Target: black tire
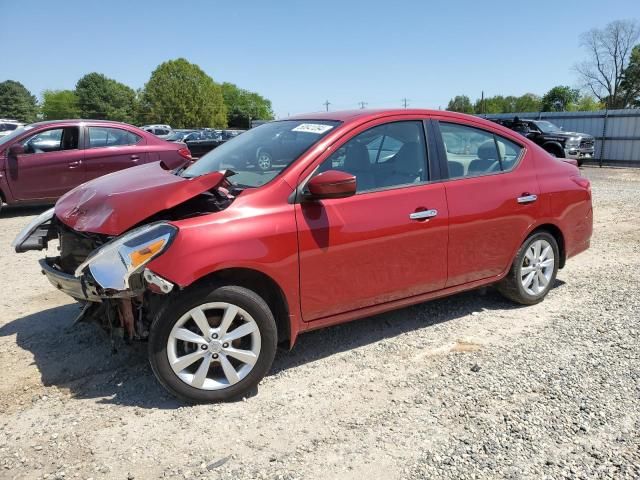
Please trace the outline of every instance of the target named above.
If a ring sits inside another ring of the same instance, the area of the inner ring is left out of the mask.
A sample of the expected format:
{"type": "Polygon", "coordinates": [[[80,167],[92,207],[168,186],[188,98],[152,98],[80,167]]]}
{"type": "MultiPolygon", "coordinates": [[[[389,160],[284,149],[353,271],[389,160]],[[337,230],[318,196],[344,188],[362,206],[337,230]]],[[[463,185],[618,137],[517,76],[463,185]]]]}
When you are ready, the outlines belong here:
{"type": "Polygon", "coordinates": [[[548,147],[545,147],[545,150],[553,156],[557,158],[564,158],[564,153],[561,148],[558,147],[554,145],[552,145],[548,147]]]}
{"type": "Polygon", "coordinates": [[[253,291],[237,286],[214,286],[208,285],[185,290],[172,299],[158,314],[151,327],[149,338],[149,358],[152,369],[159,382],[171,393],[186,402],[195,403],[223,402],[237,399],[252,392],[269,370],[275,355],[277,343],[277,330],[275,320],[271,311],[265,301],[253,291]],[[170,366],[167,346],[170,334],[175,324],[182,316],[193,308],[209,302],[225,302],[238,306],[252,316],[258,327],[260,333],[261,345],[258,359],[249,373],[237,383],[219,390],[206,390],[193,387],[179,378],[170,366]]]}
{"type": "Polygon", "coordinates": [[[537,304],[543,300],[554,283],[556,278],[560,258],[558,245],[556,239],[549,233],[545,231],[540,231],[533,234],[527,238],[518,251],[514,259],[511,267],[508,273],[497,285],[499,292],[508,299],[520,304],[527,305],[537,304]],[[543,291],[536,295],[532,295],[526,291],[521,281],[521,271],[526,254],[531,245],[538,240],[544,240],[550,244],[553,250],[554,260],[553,270],[549,281],[543,291]]]}

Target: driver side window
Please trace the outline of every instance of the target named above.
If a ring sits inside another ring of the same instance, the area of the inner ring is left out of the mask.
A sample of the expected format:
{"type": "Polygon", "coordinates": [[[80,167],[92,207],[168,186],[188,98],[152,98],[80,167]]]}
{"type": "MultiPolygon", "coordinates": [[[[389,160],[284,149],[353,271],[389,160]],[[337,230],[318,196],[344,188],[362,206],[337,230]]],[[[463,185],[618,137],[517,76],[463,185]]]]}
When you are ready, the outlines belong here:
{"type": "Polygon", "coordinates": [[[66,127],[43,131],[35,134],[30,137],[23,143],[25,154],[45,153],[66,150],[78,149],[79,130],[78,127],[66,127]]]}

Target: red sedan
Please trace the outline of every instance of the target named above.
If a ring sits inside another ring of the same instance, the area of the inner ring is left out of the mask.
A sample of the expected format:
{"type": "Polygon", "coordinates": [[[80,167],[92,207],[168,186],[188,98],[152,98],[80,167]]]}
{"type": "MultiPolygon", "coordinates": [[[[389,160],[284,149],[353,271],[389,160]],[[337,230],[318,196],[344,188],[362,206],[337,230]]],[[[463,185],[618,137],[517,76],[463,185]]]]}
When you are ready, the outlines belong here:
{"type": "Polygon", "coordinates": [[[118,122],[90,120],[58,120],[36,123],[19,128],[0,138],[0,210],[3,202],[11,205],[52,203],[69,190],[85,182],[108,173],[142,164],[161,160],[174,168],[192,159],[185,145],[164,141],[149,133],[130,125],[118,122]]]}
{"type": "Polygon", "coordinates": [[[13,243],[17,251],[45,248],[52,238],[60,241],[59,256],[43,258],[39,265],[54,285],[85,304],[85,317],[122,327],[130,338],[148,340],[150,363],[161,384],[180,398],[197,402],[222,401],[245,394],[269,371],[278,342],[292,346],[300,333],[491,284],[512,301],[529,305],[542,301],[553,286],[557,271],[568,259],[588,248],[592,231],[591,185],[574,165],[560,161],[517,133],[479,118],[449,112],[417,110],[357,111],[304,115],[264,124],[220,146],[186,169],[168,170],[156,163],[104,177],[76,188],[23,230],[13,243]],[[267,170],[251,168],[260,151],[282,151],[267,170]]]}

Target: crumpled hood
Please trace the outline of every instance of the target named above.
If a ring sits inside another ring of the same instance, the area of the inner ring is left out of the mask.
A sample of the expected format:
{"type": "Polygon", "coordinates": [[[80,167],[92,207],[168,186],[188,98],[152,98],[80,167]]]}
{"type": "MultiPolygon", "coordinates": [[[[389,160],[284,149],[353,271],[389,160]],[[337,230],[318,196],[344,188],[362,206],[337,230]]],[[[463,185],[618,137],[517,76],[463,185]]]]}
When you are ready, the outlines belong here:
{"type": "Polygon", "coordinates": [[[62,222],[75,230],[110,235],[118,235],[160,211],[174,207],[204,192],[218,187],[224,180],[225,172],[214,172],[198,177],[190,179],[178,176],[163,168],[159,162],[126,169],[100,177],[79,186],[69,192],[59,199],[55,206],[55,215],[62,222]]]}

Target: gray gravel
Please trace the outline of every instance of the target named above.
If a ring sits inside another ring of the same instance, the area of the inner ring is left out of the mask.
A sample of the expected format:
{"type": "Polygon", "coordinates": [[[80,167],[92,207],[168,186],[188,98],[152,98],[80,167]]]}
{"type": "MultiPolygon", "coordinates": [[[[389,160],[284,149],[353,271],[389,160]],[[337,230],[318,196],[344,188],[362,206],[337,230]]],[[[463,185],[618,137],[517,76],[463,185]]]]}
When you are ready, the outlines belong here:
{"type": "Polygon", "coordinates": [[[103,334],[91,325],[70,326],[78,308],[52,289],[36,268],[37,253],[11,255],[9,241],[38,209],[8,210],[0,218],[0,256],[4,264],[0,322],[0,478],[97,479],[191,478],[218,479],[259,478],[301,479],[352,478],[532,478],[640,478],[640,171],[586,168],[584,173],[593,180],[595,231],[591,249],[570,261],[544,303],[531,307],[515,307],[490,289],[471,292],[302,336],[292,352],[279,352],[272,373],[261,383],[258,395],[236,403],[191,407],[176,402],[157,385],[146,362],[144,347],[122,349],[113,356],[103,334]]]}

